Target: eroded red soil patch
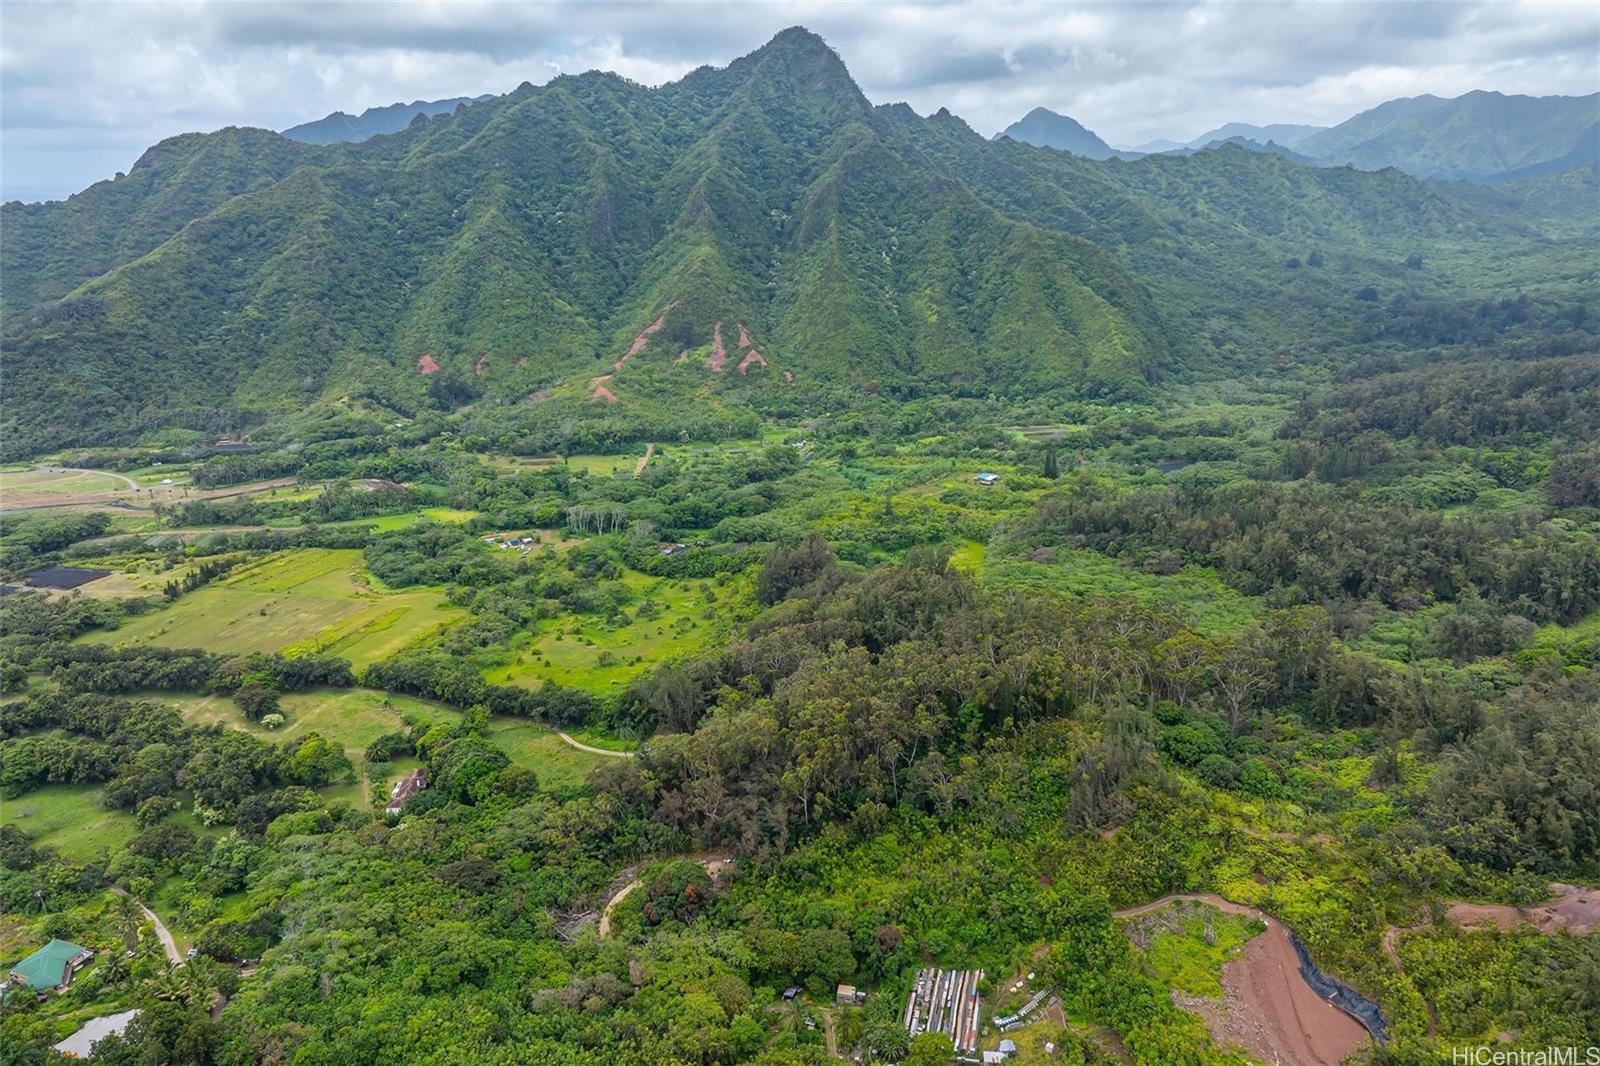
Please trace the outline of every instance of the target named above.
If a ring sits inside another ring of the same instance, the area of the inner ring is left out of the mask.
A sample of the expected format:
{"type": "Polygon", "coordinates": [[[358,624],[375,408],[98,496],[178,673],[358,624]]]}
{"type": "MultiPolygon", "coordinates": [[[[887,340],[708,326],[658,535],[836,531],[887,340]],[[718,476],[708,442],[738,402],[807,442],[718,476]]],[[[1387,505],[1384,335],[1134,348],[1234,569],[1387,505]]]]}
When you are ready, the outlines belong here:
{"type": "Polygon", "coordinates": [[[605,375],[591,380],[593,388],[587,402],[592,403],[600,401],[610,404],[618,402],[617,397],[604,384],[611,379],[611,375],[605,375]]]}
{"type": "Polygon", "coordinates": [[[1446,911],[1448,918],[1464,929],[1492,925],[1504,932],[1529,923],[1545,934],[1565,930],[1578,934],[1586,933],[1600,927],[1600,889],[1557,883],[1550,886],[1557,896],[1554,900],[1524,908],[1495,904],[1456,903],[1446,911]]]}
{"type": "Polygon", "coordinates": [[[424,353],[418,359],[416,365],[417,371],[421,374],[425,376],[431,375],[440,371],[441,367],[435,360],[431,353],[424,353]]]}
{"type": "Polygon", "coordinates": [[[738,369],[741,374],[747,374],[749,367],[753,365],[758,365],[764,368],[768,366],[767,362],[761,354],[756,350],[752,348],[745,356],[738,365],[738,369]]]}
{"type": "Polygon", "coordinates": [[[707,364],[712,371],[720,372],[726,364],[728,357],[722,335],[722,321],[715,322],[713,337],[713,350],[707,364]]]}
{"type": "Polygon", "coordinates": [[[737,325],[739,333],[739,346],[740,350],[751,347],[753,343],[752,338],[744,323],[738,321],[737,325]]]}
{"type": "Polygon", "coordinates": [[[652,336],[663,328],[667,314],[678,305],[676,300],[668,305],[658,318],[637,335],[624,355],[613,364],[613,369],[620,370],[627,361],[644,350],[652,336]]]}

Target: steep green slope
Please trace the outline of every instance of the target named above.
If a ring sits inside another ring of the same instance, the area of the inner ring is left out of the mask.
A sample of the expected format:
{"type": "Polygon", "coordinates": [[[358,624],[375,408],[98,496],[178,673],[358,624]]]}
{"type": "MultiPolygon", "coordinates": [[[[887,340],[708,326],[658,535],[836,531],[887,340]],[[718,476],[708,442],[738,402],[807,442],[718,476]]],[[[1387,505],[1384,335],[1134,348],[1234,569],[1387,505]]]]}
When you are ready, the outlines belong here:
{"type": "Polygon", "coordinates": [[[1096,162],[1003,139],[990,143],[945,111],[924,120],[903,106],[872,107],[821,39],[792,29],[751,55],[654,91],[606,73],[556,78],[361,144],[307,147],[261,131],[232,130],[162,142],[133,173],[60,204],[4,208],[9,323],[3,340],[9,397],[1,421],[11,455],[125,439],[166,424],[229,428],[357,395],[403,410],[558,398],[560,410],[748,403],[751,391],[826,386],[865,390],[1137,395],[1173,367],[1254,367],[1316,353],[1368,334],[1373,301],[1478,299],[1535,274],[1548,245],[1516,224],[1505,205],[1467,204],[1398,173],[1319,170],[1232,146],[1180,157],[1096,162]]]}
{"type": "Polygon", "coordinates": [[[1498,175],[1573,157],[1572,166],[1594,160],[1600,145],[1600,93],[1579,97],[1534,97],[1475,91],[1450,100],[1427,95],[1390,101],[1296,143],[1296,150],[1335,163],[1349,163],[1365,170],[1393,166],[1413,175],[1450,180],[1492,180],[1498,175]]]}
{"type": "Polygon", "coordinates": [[[98,183],[65,201],[39,204],[9,203],[0,212],[0,270],[6,281],[0,297],[0,323],[6,323],[63,296],[86,281],[153,249],[189,222],[204,215],[234,196],[268,187],[316,156],[312,150],[265,130],[230,128],[211,134],[187,134],[165,140],[146,151],[126,175],[98,183]]]}

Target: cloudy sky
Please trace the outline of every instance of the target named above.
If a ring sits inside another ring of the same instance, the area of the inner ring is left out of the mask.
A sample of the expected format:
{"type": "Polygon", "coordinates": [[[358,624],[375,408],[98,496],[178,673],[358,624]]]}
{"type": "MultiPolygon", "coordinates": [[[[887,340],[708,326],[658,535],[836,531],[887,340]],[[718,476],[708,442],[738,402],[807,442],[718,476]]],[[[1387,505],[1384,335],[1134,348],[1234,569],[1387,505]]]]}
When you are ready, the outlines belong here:
{"type": "Polygon", "coordinates": [[[946,106],[989,135],[1039,104],[1073,116],[1114,144],[1131,145],[1159,137],[1186,140],[1227,121],[1333,123],[1389,98],[1426,93],[1451,96],[1476,88],[1542,95],[1600,92],[1600,4],[1511,2],[1405,3],[801,3],[332,3],[24,3],[0,1],[0,182],[3,199],[59,197],[128,167],[145,147],[171,134],[240,124],[279,129],[329,113],[410,100],[506,92],[520,83],[601,67],[653,85],[751,51],[786,25],[805,24],[833,44],[873,102],[907,101],[922,114],[946,106]]]}

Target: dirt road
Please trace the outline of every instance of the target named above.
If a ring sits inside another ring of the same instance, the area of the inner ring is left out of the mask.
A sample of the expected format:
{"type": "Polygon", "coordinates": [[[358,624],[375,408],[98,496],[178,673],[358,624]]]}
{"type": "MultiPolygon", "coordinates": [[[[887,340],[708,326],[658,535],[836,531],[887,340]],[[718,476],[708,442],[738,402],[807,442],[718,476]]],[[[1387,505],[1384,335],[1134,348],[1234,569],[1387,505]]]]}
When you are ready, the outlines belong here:
{"type": "Polygon", "coordinates": [[[618,758],[635,758],[636,752],[619,751],[611,750],[588,745],[578,741],[565,732],[557,730],[558,735],[565,743],[578,750],[593,754],[618,758]]]}
{"type": "Polygon", "coordinates": [[[656,445],[652,442],[647,444],[647,449],[645,454],[637,463],[634,469],[635,478],[642,474],[647,466],[656,449],[656,445]]]}
{"type": "MultiPolygon", "coordinates": [[[[174,965],[183,965],[184,958],[170,932],[158,916],[142,902],[135,900],[136,904],[147,919],[153,924],[158,937],[170,962],[174,965]]],[[[116,885],[109,885],[109,890],[118,896],[127,896],[126,890],[116,885]]]]}
{"type": "MultiPolygon", "coordinates": [[[[598,924],[598,934],[601,939],[609,935],[611,928],[611,917],[616,907],[631,893],[642,886],[642,880],[634,877],[608,899],[602,911],[598,924]]],[[[703,853],[692,856],[679,856],[683,858],[691,858],[705,869],[714,880],[719,873],[732,865],[734,860],[726,854],[714,853],[703,853]]]]}
{"type": "Polygon", "coordinates": [[[1286,927],[1263,912],[1210,894],[1181,894],[1114,913],[1119,918],[1139,917],[1181,900],[1204,903],[1230,914],[1253,917],[1267,924],[1266,930],[1251,939],[1240,953],[1222,967],[1223,1000],[1183,996],[1179,1004],[1202,1018],[1220,1046],[1238,1045],[1259,1061],[1290,1066],[1337,1066],[1344,1057],[1367,1042],[1368,1034],[1358,1022],[1318,995],[1300,974],[1299,961],[1286,927]]]}
{"type": "Polygon", "coordinates": [[[121,509],[150,510],[157,503],[172,503],[192,500],[227,498],[297,484],[296,477],[284,477],[242,485],[203,489],[188,485],[158,485],[142,486],[126,476],[109,471],[81,470],[70,468],[69,472],[100,474],[126,483],[126,487],[113,490],[79,493],[7,492],[0,513],[12,513],[32,510],[74,508],[95,509],[113,505],[121,509]]]}

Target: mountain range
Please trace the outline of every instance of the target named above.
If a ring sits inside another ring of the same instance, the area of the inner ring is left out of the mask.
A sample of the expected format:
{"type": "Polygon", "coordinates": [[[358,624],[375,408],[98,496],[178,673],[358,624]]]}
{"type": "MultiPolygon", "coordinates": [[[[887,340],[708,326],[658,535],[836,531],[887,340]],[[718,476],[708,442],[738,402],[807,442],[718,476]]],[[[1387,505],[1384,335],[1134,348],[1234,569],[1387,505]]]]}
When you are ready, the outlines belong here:
{"type": "Polygon", "coordinates": [[[409,123],[396,135],[311,146],[268,131],[236,128],[172,138],[151,148],[127,174],[55,204],[4,206],[2,344],[9,396],[1,426],[11,454],[130,439],[161,425],[205,424],[227,410],[257,419],[361,401],[401,411],[478,402],[552,418],[692,404],[791,403],[818,390],[1144,396],[1182,368],[1222,363],[1260,367],[1354,337],[1369,292],[1461,301],[1548,271],[1529,256],[1547,245],[1499,201],[1466,201],[1397,173],[1312,168],[1233,145],[1193,155],[1098,161],[980,135],[944,109],[924,119],[905,105],[872,106],[822,39],[796,27],[745,57],[653,90],[604,72],[565,77],[409,123]],[[1404,260],[1437,252],[1446,269],[1407,272],[1404,260]]]}
{"type": "Polygon", "coordinates": [[[457,97],[433,101],[418,101],[368,108],[356,117],[338,110],[320,119],[291,127],[282,131],[284,137],[305,143],[323,145],[344,142],[361,142],[375,135],[396,133],[406,128],[420,115],[427,119],[491,98],[489,94],[476,97],[457,97]]]}
{"type": "Polygon", "coordinates": [[[1579,97],[1512,96],[1476,90],[1450,100],[1429,95],[1392,100],[1332,127],[1286,124],[1257,125],[1231,122],[1184,143],[1160,139],[1120,153],[1073,119],[1039,107],[1005,130],[1003,136],[1035,145],[1069,151],[1092,159],[1201,150],[1225,142],[1257,150],[1290,150],[1297,161],[1326,166],[1351,165],[1367,171],[1393,166],[1416,177],[1491,183],[1543,173],[1569,171],[1600,159],[1600,93],[1579,97]]]}

